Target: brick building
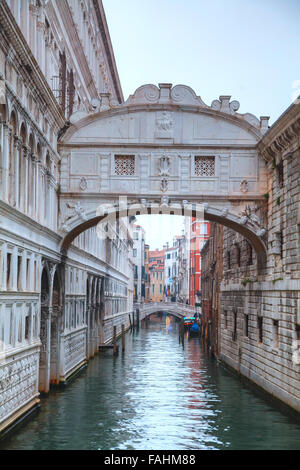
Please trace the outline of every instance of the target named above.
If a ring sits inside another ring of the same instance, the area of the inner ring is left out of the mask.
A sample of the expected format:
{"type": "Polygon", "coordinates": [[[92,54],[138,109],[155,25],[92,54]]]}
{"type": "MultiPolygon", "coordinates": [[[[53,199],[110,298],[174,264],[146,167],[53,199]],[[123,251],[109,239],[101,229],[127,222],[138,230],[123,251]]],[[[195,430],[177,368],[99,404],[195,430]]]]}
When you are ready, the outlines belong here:
{"type": "Polygon", "coordinates": [[[149,297],[150,301],[157,302],[164,300],[164,285],[165,277],[164,275],[165,265],[164,261],[165,257],[165,250],[155,250],[153,251],[149,251],[149,297]]]}
{"type": "Polygon", "coordinates": [[[201,327],[203,336],[211,347],[212,352],[217,356],[218,354],[218,338],[219,334],[218,330],[219,324],[220,300],[220,285],[222,280],[223,268],[223,226],[215,223],[210,223],[210,236],[201,250],[202,270],[201,282],[202,304],[202,314],[201,327]]]}

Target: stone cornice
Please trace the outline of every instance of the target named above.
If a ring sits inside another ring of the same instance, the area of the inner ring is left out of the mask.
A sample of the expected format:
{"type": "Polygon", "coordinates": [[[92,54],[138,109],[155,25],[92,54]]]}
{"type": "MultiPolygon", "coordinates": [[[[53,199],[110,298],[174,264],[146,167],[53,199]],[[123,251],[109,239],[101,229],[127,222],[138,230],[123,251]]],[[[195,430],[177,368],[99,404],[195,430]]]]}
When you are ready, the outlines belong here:
{"type": "Polygon", "coordinates": [[[66,121],[66,120],[41,70],[28,45],[21,31],[14,18],[10,9],[5,0],[0,0],[0,23],[2,23],[3,29],[9,41],[12,45],[19,57],[27,73],[27,82],[32,82],[34,86],[38,89],[42,97],[49,108],[59,128],[63,127],[66,121]]]}
{"type": "Polygon", "coordinates": [[[265,160],[269,161],[276,157],[277,154],[281,155],[287,151],[293,151],[300,147],[300,104],[292,104],[278,119],[270,128],[260,141],[257,147],[259,151],[265,160]]]}
{"type": "Polygon", "coordinates": [[[38,222],[16,209],[11,206],[3,201],[0,200],[0,216],[3,215],[7,219],[13,220],[17,222],[22,226],[26,225],[29,229],[34,230],[38,233],[44,232],[49,238],[54,240],[60,243],[62,237],[55,232],[49,228],[42,225],[38,222]]]}
{"type": "Polygon", "coordinates": [[[92,0],[96,14],[100,31],[101,36],[104,46],[111,75],[113,82],[117,98],[120,104],[124,101],[124,99],[119,77],[116,64],[109,32],[106,19],[105,13],[103,8],[102,1],[98,0],[92,0]]]}
{"type": "MultiPolygon", "coordinates": [[[[123,115],[137,113],[143,111],[179,111],[185,113],[196,113],[218,118],[222,120],[228,121],[250,133],[254,136],[258,143],[261,139],[262,135],[259,129],[251,124],[246,120],[239,117],[239,116],[230,114],[213,109],[207,106],[204,107],[196,105],[189,105],[170,103],[166,104],[160,103],[155,103],[151,104],[149,103],[133,104],[127,101],[127,102],[119,106],[107,110],[89,114],[73,124],[72,126],[68,128],[62,139],[61,144],[66,145],[76,131],[90,124],[96,120],[100,120],[106,117],[111,117],[119,115],[123,115]]],[[[253,146],[257,146],[256,142],[253,146]]]]}

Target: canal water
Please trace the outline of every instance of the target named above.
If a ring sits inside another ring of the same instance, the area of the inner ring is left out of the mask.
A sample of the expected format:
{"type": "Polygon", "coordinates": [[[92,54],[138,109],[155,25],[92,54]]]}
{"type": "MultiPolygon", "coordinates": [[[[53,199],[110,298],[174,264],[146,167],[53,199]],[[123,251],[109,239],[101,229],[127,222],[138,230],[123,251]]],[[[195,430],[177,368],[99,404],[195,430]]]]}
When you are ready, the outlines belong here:
{"type": "Polygon", "coordinates": [[[126,352],[114,358],[111,351],[102,352],[89,362],[88,366],[67,388],[52,391],[49,397],[42,399],[40,412],[0,443],[0,449],[43,449],[114,450],[118,449],[143,450],[265,449],[300,449],[300,423],[280,410],[266,399],[252,390],[208,354],[198,338],[185,339],[184,347],[179,344],[177,326],[164,318],[149,323],[148,329],[142,328],[126,335],[126,352]]]}

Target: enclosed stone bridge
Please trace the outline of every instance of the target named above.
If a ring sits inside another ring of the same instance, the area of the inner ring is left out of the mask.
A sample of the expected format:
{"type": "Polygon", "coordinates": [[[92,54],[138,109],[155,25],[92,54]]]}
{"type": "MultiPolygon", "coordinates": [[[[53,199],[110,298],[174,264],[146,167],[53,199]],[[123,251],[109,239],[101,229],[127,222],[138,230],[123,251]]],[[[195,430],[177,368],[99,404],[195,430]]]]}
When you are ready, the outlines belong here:
{"type": "Polygon", "coordinates": [[[195,316],[195,308],[185,304],[173,302],[151,302],[147,303],[134,303],[134,310],[135,312],[139,311],[139,318],[141,321],[152,314],[162,312],[171,315],[180,319],[184,318],[186,316],[195,316]]]}
{"type": "Polygon", "coordinates": [[[228,96],[221,96],[209,106],[188,86],[166,84],[145,85],[136,90],[125,103],[118,105],[112,102],[108,94],[102,94],[101,101],[94,103],[94,110],[89,113],[78,111],[69,118],[72,124],[60,140],[59,147],[61,156],[60,221],[59,232],[62,236],[61,250],[64,254],[72,242],[79,234],[102,221],[107,216],[124,217],[141,214],[165,213],[196,216],[196,205],[203,204],[202,215],[206,220],[217,222],[234,230],[247,238],[256,251],[259,266],[264,266],[267,256],[267,229],[265,207],[268,190],[266,165],[263,157],[258,150],[258,143],[268,128],[268,117],[258,118],[249,113],[238,114],[239,103],[228,96]],[[120,204],[120,198],[126,198],[126,202],[120,204]]]}

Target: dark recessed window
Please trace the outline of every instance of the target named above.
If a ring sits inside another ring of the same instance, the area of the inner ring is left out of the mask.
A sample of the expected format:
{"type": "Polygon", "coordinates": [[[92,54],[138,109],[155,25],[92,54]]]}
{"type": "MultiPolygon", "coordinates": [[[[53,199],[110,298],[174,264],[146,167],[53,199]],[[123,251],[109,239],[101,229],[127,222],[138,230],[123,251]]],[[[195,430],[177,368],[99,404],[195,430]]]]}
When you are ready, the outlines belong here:
{"type": "Polygon", "coordinates": [[[258,316],[257,318],[258,328],[258,332],[259,342],[262,343],[263,341],[263,318],[262,316],[258,316]]]}

